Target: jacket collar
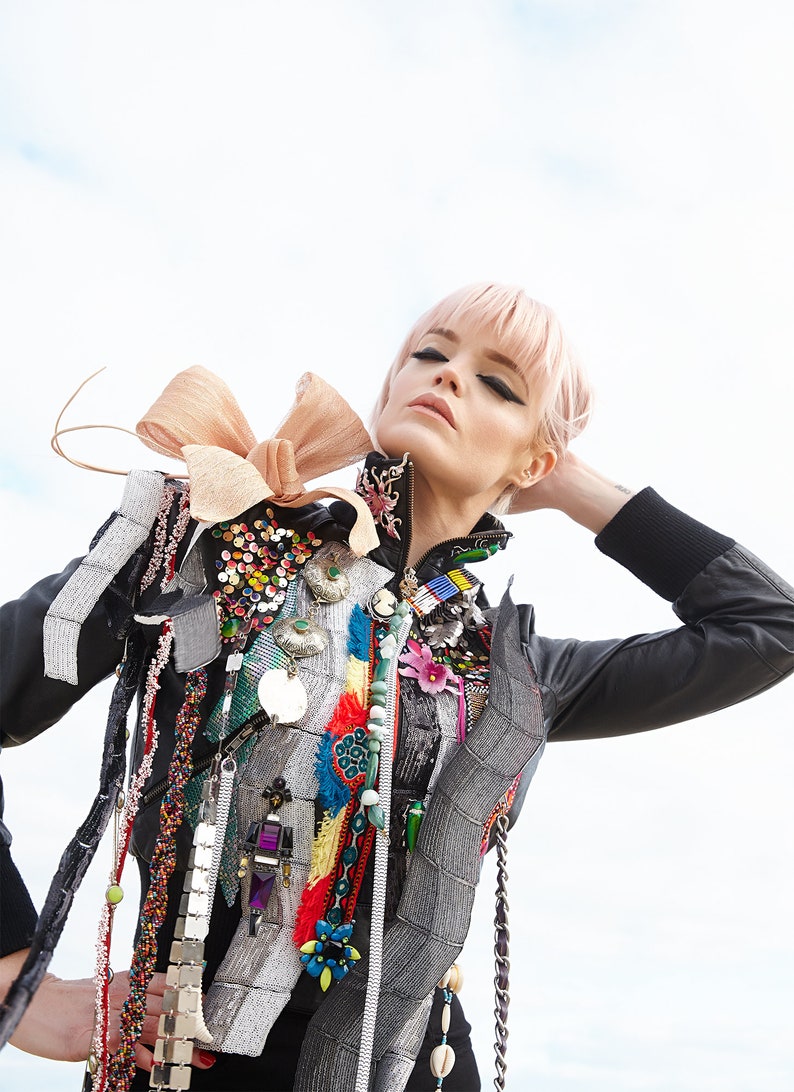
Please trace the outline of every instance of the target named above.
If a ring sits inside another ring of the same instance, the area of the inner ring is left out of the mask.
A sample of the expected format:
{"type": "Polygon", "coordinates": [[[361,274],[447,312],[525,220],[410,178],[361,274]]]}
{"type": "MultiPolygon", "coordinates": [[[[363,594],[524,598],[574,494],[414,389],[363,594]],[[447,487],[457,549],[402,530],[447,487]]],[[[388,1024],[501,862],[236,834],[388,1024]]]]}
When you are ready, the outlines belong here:
{"type": "MultiPolygon", "coordinates": [[[[390,459],[378,452],[372,452],[367,457],[357,481],[356,492],[361,495],[371,511],[377,527],[380,545],[368,555],[375,561],[391,569],[399,578],[403,575],[411,542],[413,514],[413,492],[414,468],[407,455],[400,459],[390,459]]],[[[486,512],[467,536],[442,541],[425,554],[416,567],[416,577],[421,583],[455,567],[457,554],[474,549],[504,548],[511,536],[498,519],[486,512]]]]}

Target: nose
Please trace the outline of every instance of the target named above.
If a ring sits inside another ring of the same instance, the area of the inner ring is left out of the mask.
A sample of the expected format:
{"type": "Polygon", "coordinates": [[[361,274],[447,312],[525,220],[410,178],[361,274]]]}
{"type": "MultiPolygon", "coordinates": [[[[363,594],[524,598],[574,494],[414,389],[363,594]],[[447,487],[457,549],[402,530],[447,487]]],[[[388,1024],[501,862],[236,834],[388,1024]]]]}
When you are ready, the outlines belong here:
{"type": "Polygon", "coordinates": [[[445,362],[439,362],[433,378],[433,386],[444,388],[448,388],[453,394],[460,394],[463,387],[463,378],[460,368],[450,360],[445,362]]]}

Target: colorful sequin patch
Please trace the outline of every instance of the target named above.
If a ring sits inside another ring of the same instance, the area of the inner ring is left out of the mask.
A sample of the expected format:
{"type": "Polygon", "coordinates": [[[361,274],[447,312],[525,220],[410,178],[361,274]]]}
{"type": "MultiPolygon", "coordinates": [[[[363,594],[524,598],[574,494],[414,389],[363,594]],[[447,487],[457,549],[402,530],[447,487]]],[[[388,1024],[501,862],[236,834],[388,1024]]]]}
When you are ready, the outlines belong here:
{"type": "Polygon", "coordinates": [[[310,530],[303,536],[293,530],[280,527],[271,508],[267,508],[267,520],[257,519],[250,524],[243,522],[222,522],[212,529],[212,536],[223,544],[220,555],[215,562],[220,588],[213,593],[218,604],[221,638],[227,641],[233,640],[250,617],[250,629],[259,632],[272,623],[284,600],[287,588],[322,541],[310,530]]]}

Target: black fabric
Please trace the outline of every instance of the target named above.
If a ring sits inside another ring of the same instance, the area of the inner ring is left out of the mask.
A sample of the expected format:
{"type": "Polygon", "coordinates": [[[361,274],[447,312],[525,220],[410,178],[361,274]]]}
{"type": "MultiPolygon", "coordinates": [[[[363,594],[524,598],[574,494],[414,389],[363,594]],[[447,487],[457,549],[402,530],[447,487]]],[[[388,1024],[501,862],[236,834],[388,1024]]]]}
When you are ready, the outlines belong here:
{"type": "Polygon", "coordinates": [[[8,845],[0,845],[0,919],[3,923],[2,939],[5,950],[0,955],[10,954],[29,946],[34,933],[37,913],[27,890],[12,859],[8,845]]]}
{"type": "MultiPolygon", "coordinates": [[[[208,1070],[193,1068],[190,1088],[196,1092],[292,1092],[296,1068],[309,1017],[288,1009],[280,1015],[274,1025],[262,1055],[257,1058],[228,1054],[217,1054],[215,1064],[208,1070]]],[[[448,1042],[456,1053],[454,1069],[444,1080],[444,1092],[479,1092],[481,1083],[470,1037],[471,1030],[457,996],[453,995],[448,1042]]],[[[441,1014],[444,996],[437,989],[426,1035],[417,1060],[406,1087],[406,1092],[436,1092],[437,1082],[430,1069],[429,1060],[433,1048],[441,1042],[441,1014]]],[[[149,1089],[149,1074],[138,1069],[130,1088],[149,1089]]]]}
{"type": "Polygon", "coordinates": [[[679,596],[689,582],[710,562],[736,544],[735,540],[713,530],[664,501],[652,488],[647,487],[623,506],[595,539],[596,547],[627,568],[661,597],[671,602],[679,596]]]}

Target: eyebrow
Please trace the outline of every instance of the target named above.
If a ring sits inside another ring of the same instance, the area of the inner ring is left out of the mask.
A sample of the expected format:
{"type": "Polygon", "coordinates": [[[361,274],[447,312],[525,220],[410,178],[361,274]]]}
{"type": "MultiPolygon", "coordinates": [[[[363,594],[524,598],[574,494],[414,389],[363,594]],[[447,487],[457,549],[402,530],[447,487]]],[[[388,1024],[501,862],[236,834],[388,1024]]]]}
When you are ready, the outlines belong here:
{"type": "MultiPolygon", "coordinates": [[[[526,385],[526,381],[522,372],[513,360],[494,350],[484,350],[484,356],[495,363],[503,365],[513,371],[526,385]]],[[[454,331],[440,327],[435,327],[427,331],[428,335],[439,335],[456,344],[460,344],[460,338],[454,331]]]]}

